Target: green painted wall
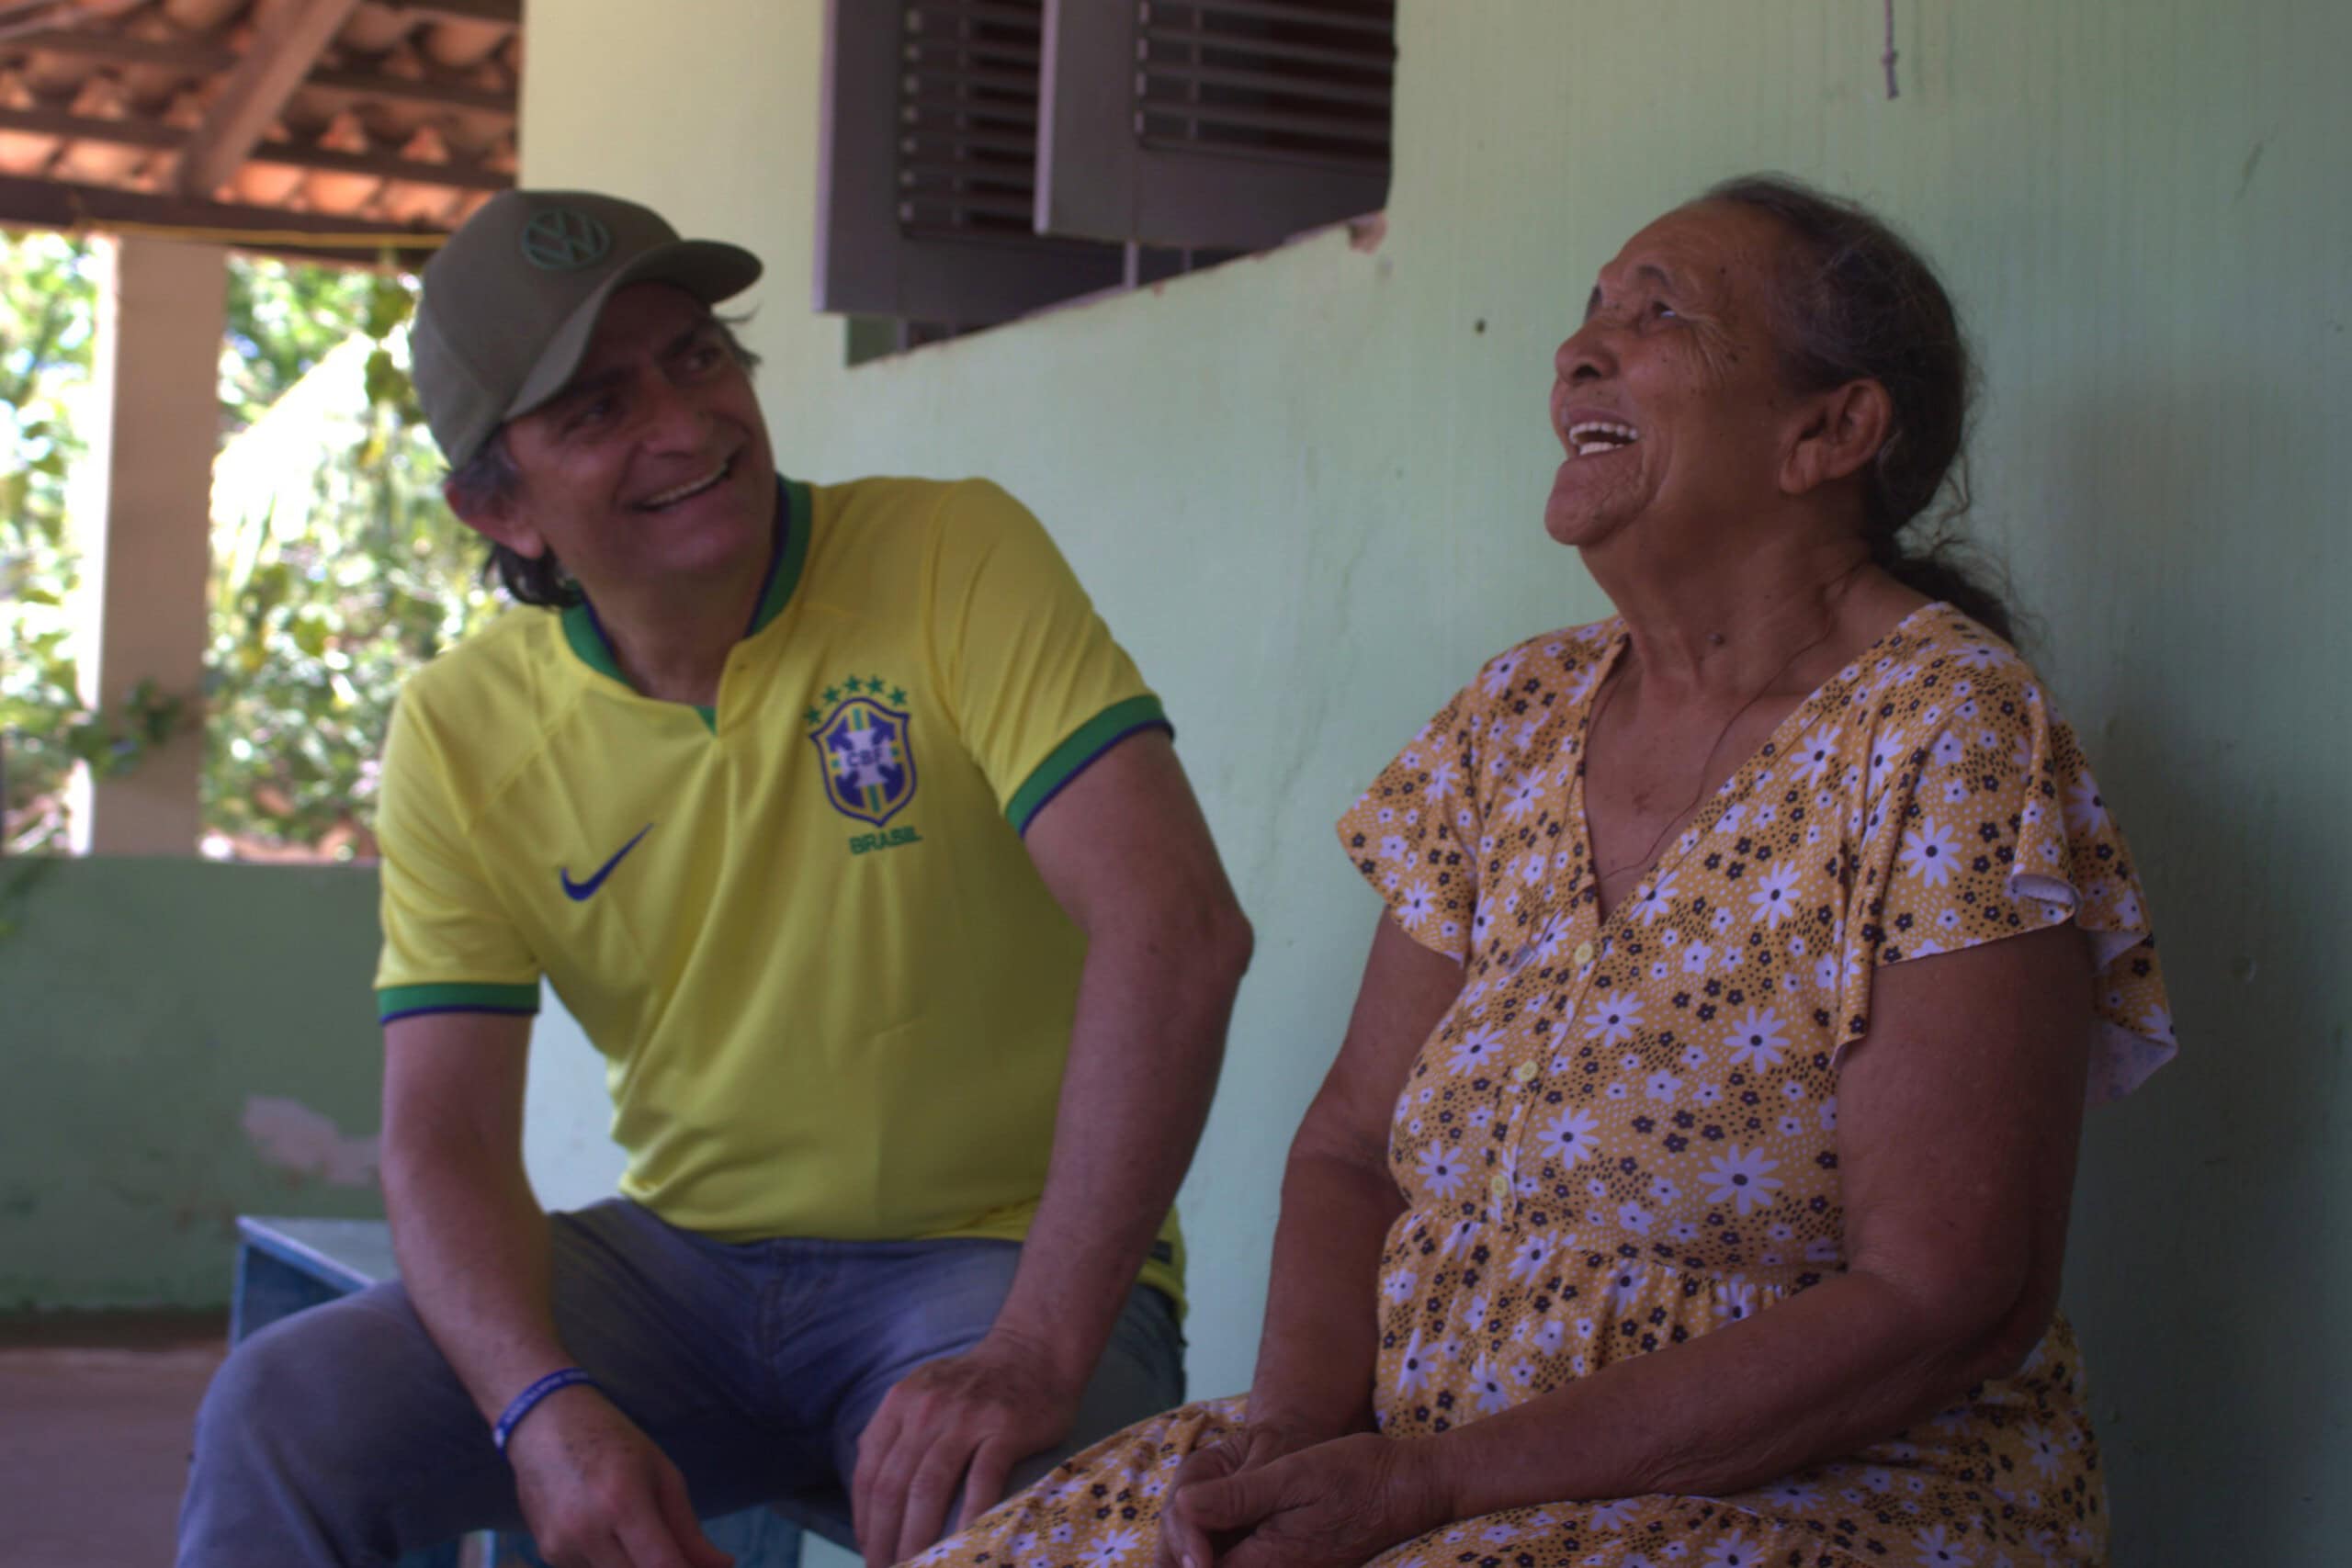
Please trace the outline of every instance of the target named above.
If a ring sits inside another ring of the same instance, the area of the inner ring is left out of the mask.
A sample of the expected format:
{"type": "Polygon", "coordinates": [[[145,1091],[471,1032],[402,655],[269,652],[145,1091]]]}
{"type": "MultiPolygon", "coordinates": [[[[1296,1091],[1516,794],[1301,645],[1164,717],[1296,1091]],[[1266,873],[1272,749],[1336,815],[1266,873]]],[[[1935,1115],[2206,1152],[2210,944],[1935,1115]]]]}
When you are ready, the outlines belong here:
{"type": "MultiPolygon", "coordinates": [[[[374,1168],[382,1056],[371,987],[377,952],[377,878],[371,870],[220,864],[178,857],[0,863],[0,1312],[214,1306],[228,1301],[238,1213],[380,1216],[374,1168]]],[[[526,1165],[543,1202],[569,1208],[609,1195],[620,1171],[598,1059],[552,998],[535,1036],[526,1112],[526,1165]]]]}
{"type": "Polygon", "coordinates": [[[1331,844],[1329,818],[1482,657],[1518,637],[1601,612],[1596,592],[1537,525],[1555,452],[1544,425],[1549,360],[1601,261],[1648,217],[1729,172],[1778,166],[1881,204],[1939,258],[1983,344],[1987,398],[1975,441],[1976,518],[2047,628],[2036,649],[2138,846],[2170,964],[2186,1055],[2142,1095],[2092,1119],[2068,1296],[2087,1337],[2119,1510],[2119,1562],[2331,1561],[2352,1529],[2343,1401],[2352,1354],[2324,1305],[2352,1291],[2343,1141],[2352,816],[2342,805],[2352,736],[2346,596],[2351,592],[2352,202],[2341,150],[2352,141],[2352,10],[2336,0],[1996,0],[1895,6],[1902,97],[1884,97],[1880,6],[1857,0],[1402,0],[1396,167],[1385,243],[1364,253],[1330,232],[1270,255],[852,371],[841,324],[807,310],[820,81],[819,0],[698,0],[691,30],[649,34],[630,0],[575,0],[533,12],[523,141],[533,184],[599,184],[659,201],[686,228],[752,243],[770,264],[752,333],[783,461],[813,479],[874,470],[994,474],[1042,513],[1178,716],[1183,751],[1261,935],[1222,1096],[1185,1199],[1194,1248],[1193,1387],[1221,1393],[1247,1380],[1282,1143],[1334,1048],[1374,911],[1331,844]]]}
{"type": "Polygon", "coordinates": [[[376,878],[350,870],[225,865],[188,859],[106,859],[0,864],[0,885],[33,871],[36,878],[5,912],[17,926],[0,944],[0,1310],[214,1305],[228,1300],[235,1215],[243,1213],[380,1215],[368,1145],[378,1127],[379,1053],[368,988],[374,961],[376,878]]]}

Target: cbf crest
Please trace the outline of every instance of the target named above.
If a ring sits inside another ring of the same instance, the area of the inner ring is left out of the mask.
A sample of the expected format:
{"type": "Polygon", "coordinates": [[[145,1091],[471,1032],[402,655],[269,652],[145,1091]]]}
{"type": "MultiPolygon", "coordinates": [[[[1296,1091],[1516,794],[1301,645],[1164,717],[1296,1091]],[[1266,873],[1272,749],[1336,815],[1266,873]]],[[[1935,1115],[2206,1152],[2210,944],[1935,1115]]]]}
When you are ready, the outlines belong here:
{"type": "MultiPolygon", "coordinates": [[[[829,713],[811,707],[809,739],[819,753],[828,796],[838,812],[881,828],[911,801],[917,785],[916,762],[911,745],[908,712],[883,701],[887,683],[877,678],[868,682],[853,678],[841,687],[828,688],[823,698],[832,705],[829,713]]],[[[903,704],[904,690],[892,688],[888,695],[903,704]]]]}

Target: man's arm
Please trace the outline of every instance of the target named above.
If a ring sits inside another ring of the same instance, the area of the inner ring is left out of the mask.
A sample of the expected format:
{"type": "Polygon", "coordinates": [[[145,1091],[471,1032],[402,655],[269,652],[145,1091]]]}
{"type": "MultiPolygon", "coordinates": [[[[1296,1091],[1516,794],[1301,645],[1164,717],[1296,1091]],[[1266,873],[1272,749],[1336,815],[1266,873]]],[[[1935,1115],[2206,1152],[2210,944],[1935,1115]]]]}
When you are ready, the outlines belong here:
{"type": "Polygon", "coordinates": [[[1010,1294],[989,1336],[972,1352],[924,1365],[890,1391],[863,1437],[852,1495],[868,1568],[884,1568],[931,1545],[960,1485],[966,1523],[1000,1499],[1011,1467],[1066,1437],[1082,1393],[1187,1168],[1213,1095],[1233,998],[1250,953],[1251,937],[1168,737],[1151,730],[1124,739],[1079,775],[1032,820],[1024,840],[1043,880],[1088,940],[1046,1184],[1010,1294]]]}
{"type": "MultiPolygon", "coordinates": [[[[413,1305],[489,1425],[526,1386],[572,1361],[557,1336],[551,1311],[549,1223],[530,1189],[522,1158],[522,1117],[530,1020],[525,1017],[449,1012],[402,1018],[387,1024],[382,1181],[402,1280],[413,1305]]],[[[507,1450],[533,1539],[550,1562],[641,1568],[722,1565],[730,1561],[702,1536],[679,1472],[633,1424],[590,1385],[574,1384],[548,1396],[515,1429],[507,1450]]]]}

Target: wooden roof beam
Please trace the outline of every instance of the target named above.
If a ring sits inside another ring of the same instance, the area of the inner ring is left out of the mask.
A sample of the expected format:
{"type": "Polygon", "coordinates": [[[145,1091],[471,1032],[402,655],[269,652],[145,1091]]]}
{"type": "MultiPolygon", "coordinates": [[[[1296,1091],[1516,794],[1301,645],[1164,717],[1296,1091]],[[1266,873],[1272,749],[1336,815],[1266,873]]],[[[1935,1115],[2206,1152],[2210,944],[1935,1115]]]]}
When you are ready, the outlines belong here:
{"type": "Polygon", "coordinates": [[[229,181],[249,156],[356,6],[359,0],[296,0],[277,12],[224,80],[221,91],[183,149],[174,186],[184,198],[203,198],[229,181]]]}
{"type": "Polygon", "coordinates": [[[419,19],[496,23],[520,28],[524,20],[522,0],[385,0],[394,11],[416,16],[419,19]]]}
{"type": "MultiPolygon", "coordinates": [[[[212,75],[233,67],[241,57],[232,49],[195,39],[177,41],[148,40],[113,32],[70,32],[51,30],[0,43],[0,60],[35,52],[56,52],[123,63],[149,64],[186,70],[192,75],[212,75]]],[[[468,109],[513,116],[518,107],[514,91],[480,87],[461,78],[430,75],[420,78],[397,77],[376,72],[345,68],[322,68],[311,72],[296,91],[322,91],[346,96],[468,109]]]]}
{"type": "Polygon", "coordinates": [[[368,265],[378,260],[379,246],[347,247],[327,243],[336,237],[364,236],[415,264],[443,241],[441,233],[392,224],[203,200],[193,200],[29,177],[0,176],[0,224],[71,231],[131,226],[170,231],[260,251],[368,265]]]}
{"type": "MultiPolygon", "coordinates": [[[[254,148],[246,161],[445,186],[455,190],[496,192],[513,186],[512,175],[469,163],[431,163],[382,153],[352,153],[292,142],[263,142],[254,148]]],[[[166,151],[180,145],[180,132],[159,121],[132,116],[110,120],[50,110],[0,109],[0,130],[166,151]]]]}
{"type": "Polygon", "coordinates": [[[232,67],[241,57],[233,49],[200,39],[149,39],[117,31],[51,29],[8,37],[0,41],[0,56],[13,57],[33,52],[52,52],[127,63],[151,64],[185,69],[193,74],[211,75],[232,67]]]}

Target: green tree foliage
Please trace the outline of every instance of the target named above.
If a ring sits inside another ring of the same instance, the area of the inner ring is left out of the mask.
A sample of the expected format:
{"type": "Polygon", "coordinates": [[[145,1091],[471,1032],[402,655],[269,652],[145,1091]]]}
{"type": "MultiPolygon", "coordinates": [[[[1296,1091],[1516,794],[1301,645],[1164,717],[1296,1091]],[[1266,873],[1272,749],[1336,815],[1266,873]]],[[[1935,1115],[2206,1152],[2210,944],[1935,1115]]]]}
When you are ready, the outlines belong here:
{"type": "Polygon", "coordinates": [[[237,427],[232,444],[260,442],[264,464],[297,477],[234,516],[217,489],[203,798],[206,827],[247,855],[308,851],[343,857],[371,854],[376,759],[401,680],[494,608],[478,577],[479,547],[439,499],[440,463],[404,371],[404,327],[415,302],[413,278],[256,261],[232,265],[230,333],[223,356],[223,408],[237,427]]]}
{"type": "MultiPolygon", "coordinates": [[[[401,678],[494,608],[478,576],[479,548],[438,499],[440,468],[405,374],[404,326],[414,303],[414,279],[391,273],[321,267],[232,256],[220,379],[224,453],[216,487],[202,788],[208,842],[256,857],[371,853],[375,758],[401,678]]],[[[9,735],[5,849],[18,852],[56,847],[64,835],[63,784],[77,760],[104,772],[129,766],[183,720],[176,696],[144,685],[115,714],[95,714],[80,704],[68,644],[77,571],[67,519],[69,475],[85,456],[74,418],[88,387],[96,283],[85,246],[55,235],[0,235],[0,725],[9,735]]]]}
{"type": "Polygon", "coordinates": [[[75,431],[75,407],[89,390],[96,292],[95,268],[86,245],[58,234],[0,235],[0,737],[6,739],[5,797],[0,797],[0,849],[19,851],[48,846],[64,834],[63,785],[78,759],[101,771],[125,765],[136,755],[136,735],[113,733],[107,718],[83,704],[72,650],[71,598],[78,583],[78,564],[67,524],[67,478],[85,452],[75,431]]]}

